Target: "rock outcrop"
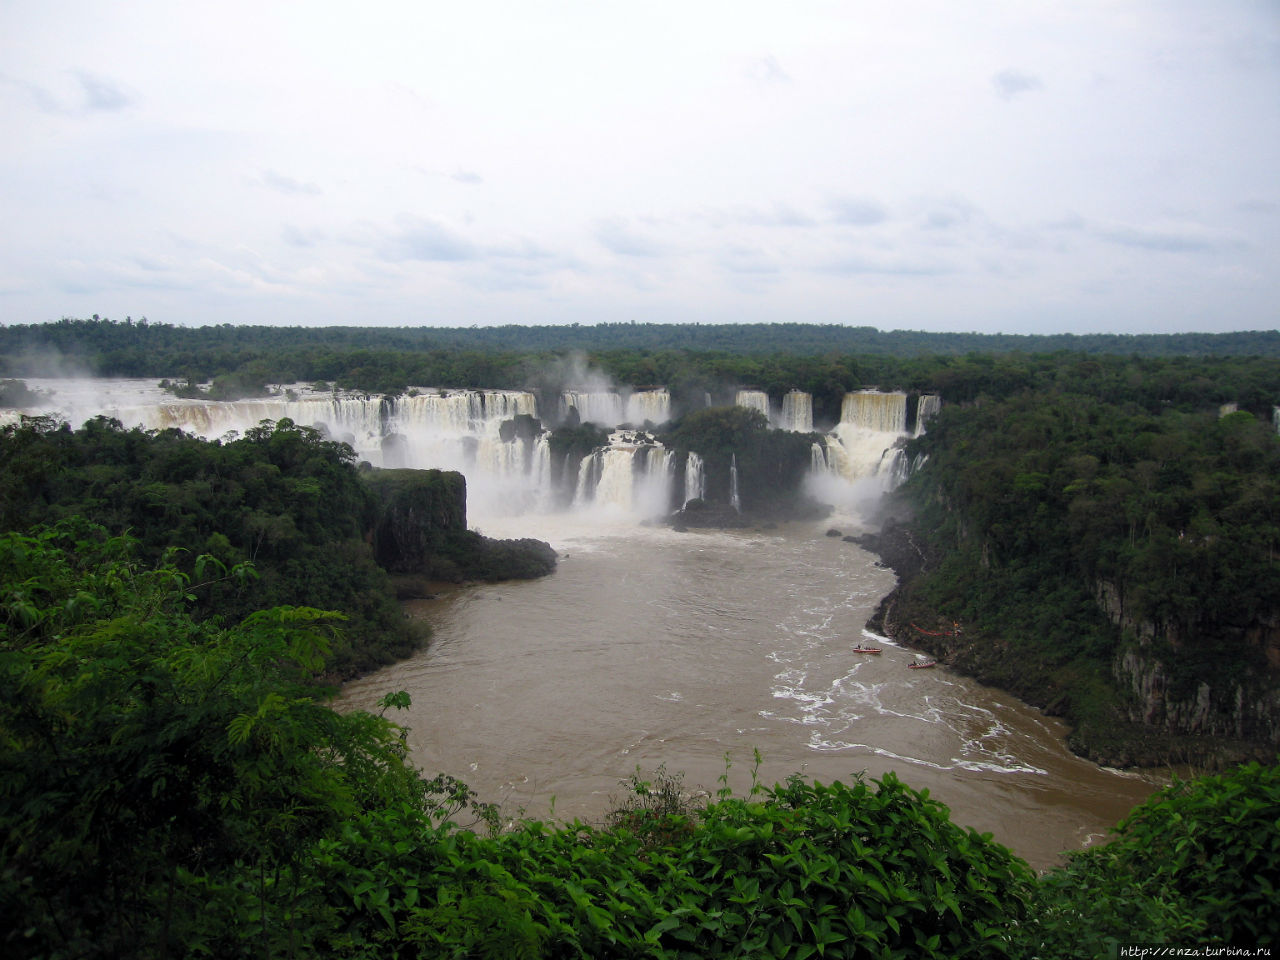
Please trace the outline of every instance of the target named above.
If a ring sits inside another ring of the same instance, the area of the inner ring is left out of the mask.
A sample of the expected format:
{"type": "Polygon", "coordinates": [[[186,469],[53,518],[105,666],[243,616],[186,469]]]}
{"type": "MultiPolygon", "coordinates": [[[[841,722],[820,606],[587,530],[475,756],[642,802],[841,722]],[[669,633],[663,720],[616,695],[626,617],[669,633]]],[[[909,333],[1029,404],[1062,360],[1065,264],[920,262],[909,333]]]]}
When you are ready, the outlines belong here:
{"type": "Polygon", "coordinates": [[[460,582],[470,580],[492,581],[536,578],[555,570],[556,552],[545,542],[531,539],[503,540],[490,539],[467,529],[465,477],[453,471],[400,469],[367,471],[365,481],[377,492],[381,508],[369,534],[377,562],[391,574],[427,581],[460,582]]]}

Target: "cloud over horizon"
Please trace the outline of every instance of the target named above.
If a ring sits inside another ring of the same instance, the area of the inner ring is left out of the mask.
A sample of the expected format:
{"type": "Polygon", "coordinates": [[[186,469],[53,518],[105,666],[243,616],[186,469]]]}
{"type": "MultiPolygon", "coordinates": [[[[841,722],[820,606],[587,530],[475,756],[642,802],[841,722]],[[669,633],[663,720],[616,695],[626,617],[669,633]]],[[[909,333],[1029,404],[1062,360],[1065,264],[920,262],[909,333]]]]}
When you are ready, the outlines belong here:
{"type": "Polygon", "coordinates": [[[12,0],[0,8],[0,113],[8,131],[0,175],[10,229],[0,240],[0,323],[30,323],[98,313],[183,323],[441,323],[454,324],[793,320],[927,330],[1122,332],[1276,328],[1280,294],[1280,57],[1280,7],[1228,4],[1207,15],[1193,5],[953,5],[941,0],[911,0],[896,6],[670,2],[626,9],[570,0],[551,11],[505,0],[454,9],[392,1],[372,8],[341,0],[285,7],[229,0],[215,10],[145,1],[87,7],[62,0],[12,0]]]}

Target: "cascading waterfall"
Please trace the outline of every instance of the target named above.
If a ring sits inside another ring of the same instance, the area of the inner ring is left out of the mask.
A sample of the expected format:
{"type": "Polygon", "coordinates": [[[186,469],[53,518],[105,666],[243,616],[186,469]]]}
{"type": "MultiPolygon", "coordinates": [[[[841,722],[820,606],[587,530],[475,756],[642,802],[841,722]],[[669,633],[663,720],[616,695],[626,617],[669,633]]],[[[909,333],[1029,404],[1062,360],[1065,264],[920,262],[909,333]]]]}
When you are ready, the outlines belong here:
{"type": "MultiPolygon", "coordinates": [[[[495,516],[556,508],[572,497],[573,505],[608,504],[634,515],[656,517],[689,500],[707,498],[705,465],[696,451],[685,458],[683,492],[675,489],[676,457],[642,431],[614,431],[609,444],[583,458],[575,476],[553,468],[550,436],[537,424],[503,436],[502,425],[518,416],[539,417],[536,395],[518,390],[418,390],[398,398],[320,391],[298,384],[268,398],[227,402],[176,399],[157,388],[155,381],[28,381],[33,388],[51,395],[48,403],[24,413],[56,413],[76,427],[95,414],[113,417],[128,427],[151,429],[177,428],[212,440],[251,429],[264,420],[289,420],[351,445],[358,458],[380,467],[437,468],[462,472],[467,478],[469,508],[475,516],[495,516]]],[[[853,486],[868,480],[878,489],[891,489],[908,471],[900,446],[906,438],[906,395],[863,392],[845,397],[842,421],[823,443],[811,447],[811,476],[827,483],[812,491],[824,502],[841,503],[853,486]]],[[[669,421],[671,396],[665,388],[630,391],[566,391],[561,398],[561,413],[573,406],[581,418],[610,426],[630,420],[669,421]]],[[[813,416],[810,397],[793,390],[781,404],[785,428],[804,429],[813,416]]],[[[738,391],[738,402],[752,409],[768,410],[768,395],[758,391],[738,391]]],[[[938,397],[921,396],[916,421],[918,431],[938,410],[938,397]]],[[[730,463],[729,500],[735,510],[741,510],[736,455],[730,463]]]]}
{"type": "MultiPolygon", "coordinates": [[[[175,428],[210,440],[243,433],[265,420],[285,420],[317,429],[327,438],[350,444],[358,458],[378,467],[407,467],[457,470],[467,476],[469,503],[481,512],[520,512],[550,499],[549,451],[544,437],[501,440],[500,424],[519,415],[538,416],[536,395],[523,391],[437,390],[419,391],[397,398],[317,392],[299,384],[286,390],[283,396],[235,401],[184,400],[137,391],[152,402],[103,404],[78,419],[100,413],[119,419],[123,425],[151,430],[175,428]]],[[[59,408],[70,420],[83,411],[75,401],[59,408]]]]}
{"type": "Polygon", "coordinates": [[[609,445],[599,448],[582,461],[573,503],[575,507],[609,507],[644,517],[655,517],[669,512],[675,461],[669,451],[660,444],[645,437],[627,432],[618,432],[611,435],[609,445]]]}
{"type": "Polygon", "coordinates": [[[749,409],[757,410],[769,418],[770,414],[769,398],[766,392],[759,390],[738,390],[735,397],[735,405],[749,409]]]}
{"type": "Polygon", "coordinates": [[[693,500],[704,500],[706,495],[704,462],[698,454],[691,451],[687,456],[685,474],[685,482],[684,505],[693,500]]]}
{"type": "Polygon", "coordinates": [[[922,436],[926,430],[926,424],[935,417],[941,408],[941,397],[937,395],[920,395],[917,404],[917,412],[915,436],[922,436]]]}
{"type": "Polygon", "coordinates": [[[827,461],[825,449],[821,443],[814,442],[811,446],[811,462],[810,469],[812,473],[822,473],[827,471],[827,461]]]}
{"type": "Polygon", "coordinates": [[[590,422],[611,430],[624,421],[624,408],[621,395],[613,391],[582,391],[570,390],[562,392],[560,416],[562,420],[566,418],[570,408],[576,409],[580,422],[590,422]]]}
{"type": "Polygon", "coordinates": [[[670,420],[670,393],[664,388],[634,391],[628,398],[625,409],[625,422],[638,427],[648,422],[657,425],[665,423],[670,420]]]}
{"type": "Polygon", "coordinates": [[[907,420],[907,398],[905,393],[883,393],[876,391],[863,391],[846,394],[842,404],[841,422],[879,433],[905,433],[907,420]]]}
{"type": "Polygon", "coordinates": [[[814,458],[815,475],[811,475],[811,482],[826,499],[838,499],[829,481],[837,480],[847,488],[870,484],[873,492],[886,492],[902,482],[910,470],[901,450],[907,436],[907,396],[903,393],[881,393],[874,390],[846,394],[842,406],[842,420],[827,438],[823,468],[818,468],[816,454],[814,458]]]}
{"type": "Polygon", "coordinates": [[[783,396],[781,414],[778,426],[782,430],[807,433],[813,431],[813,420],[812,397],[809,393],[797,390],[792,390],[783,396]]]}

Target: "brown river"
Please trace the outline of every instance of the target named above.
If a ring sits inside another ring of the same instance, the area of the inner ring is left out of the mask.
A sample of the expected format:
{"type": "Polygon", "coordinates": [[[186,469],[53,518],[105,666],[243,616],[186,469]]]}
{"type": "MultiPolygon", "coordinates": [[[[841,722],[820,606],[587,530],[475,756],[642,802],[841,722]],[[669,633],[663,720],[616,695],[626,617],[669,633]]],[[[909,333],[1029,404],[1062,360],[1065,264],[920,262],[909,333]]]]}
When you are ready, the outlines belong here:
{"type": "MultiPolygon", "coordinates": [[[[891,772],[946,804],[957,822],[993,835],[1038,868],[1053,864],[1060,851],[1095,842],[1153,788],[1142,777],[1099,768],[1074,756],[1064,747],[1062,726],[1010,697],[939,668],[909,671],[915,653],[864,633],[865,621],[895,580],[858,546],[824,535],[830,526],[860,532],[852,513],[860,482],[824,474],[826,502],[845,503],[850,517],[759,532],[688,532],[645,526],[607,504],[560,515],[536,514],[475,522],[476,529],[494,538],[536,537],[550,542],[562,556],[557,572],[543,580],[453,589],[408,609],[433,624],[436,639],[415,657],[346,686],[344,702],[370,708],[387,691],[408,690],[414,705],[397,718],[410,727],[413,756],[424,771],[453,773],[512,816],[598,820],[622,792],[620,781],[636,771],[683,773],[686,788],[716,791],[729,759],[728,785],[746,792],[755,750],[764,758],[758,775],[769,785],[795,773],[824,781],[891,772]],[[855,653],[859,642],[882,646],[879,656],[855,653]]],[[[450,466],[433,458],[454,447],[498,451],[499,422],[522,395],[485,400],[463,390],[428,399],[388,424],[380,397],[312,394],[301,384],[281,397],[227,404],[174,400],[150,380],[27,380],[47,397],[33,412],[53,412],[75,425],[99,412],[148,429],[175,426],[210,437],[282,417],[329,427],[377,464],[386,432],[401,432],[420,453],[416,466],[450,466]]],[[[491,475],[472,463],[468,477],[469,513],[516,508],[532,482],[528,475],[491,475]]],[[[873,470],[899,441],[904,422],[885,432],[885,425],[844,423],[841,460],[873,470]]],[[[623,504],[635,499],[630,482],[609,489],[623,504]]],[[[872,414],[890,401],[869,395],[872,414]]],[[[491,469],[514,458],[493,455],[491,469]]]]}
{"type": "MultiPolygon", "coordinates": [[[[549,541],[562,556],[557,572],[543,580],[456,588],[407,606],[411,616],[427,618],[434,628],[434,641],[416,656],[345,686],[344,702],[367,708],[388,691],[407,689],[414,703],[396,718],[409,727],[413,758],[424,771],[453,773],[511,816],[598,820],[623,791],[620,781],[636,771],[683,773],[685,789],[716,792],[724,775],[737,792],[749,790],[755,751],[763,757],[758,777],[769,785],[796,773],[822,782],[894,771],[904,782],[946,804],[956,822],[989,833],[1039,869],[1055,863],[1060,852],[1096,842],[1154,787],[1148,778],[1098,767],[1069,753],[1061,724],[1007,695],[941,668],[910,670],[917,653],[865,632],[866,621],[895,578],[859,546],[825,534],[832,521],[748,532],[672,531],[602,514],[528,517],[477,524],[490,537],[534,536],[549,541]],[[882,647],[879,656],[853,652],[859,643],[882,647]]],[[[856,521],[836,521],[844,532],[856,532],[856,521]]]]}

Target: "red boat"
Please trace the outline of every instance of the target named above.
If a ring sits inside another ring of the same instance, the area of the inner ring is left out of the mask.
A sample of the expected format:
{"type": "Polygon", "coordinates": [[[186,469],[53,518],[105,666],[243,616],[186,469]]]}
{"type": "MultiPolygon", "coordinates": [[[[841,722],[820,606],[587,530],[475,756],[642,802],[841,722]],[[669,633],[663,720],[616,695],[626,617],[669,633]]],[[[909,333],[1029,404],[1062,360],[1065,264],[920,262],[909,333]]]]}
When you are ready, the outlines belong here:
{"type": "Polygon", "coordinates": [[[930,668],[936,666],[937,662],[936,660],[928,660],[926,661],[920,661],[908,664],[908,669],[919,669],[930,668]]]}
{"type": "Polygon", "coordinates": [[[879,654],[882,652],[882,648],[874,647],[866,647],[859,645],[852,648],[852,652],[858,653],[875,654],[879,654]]]}

